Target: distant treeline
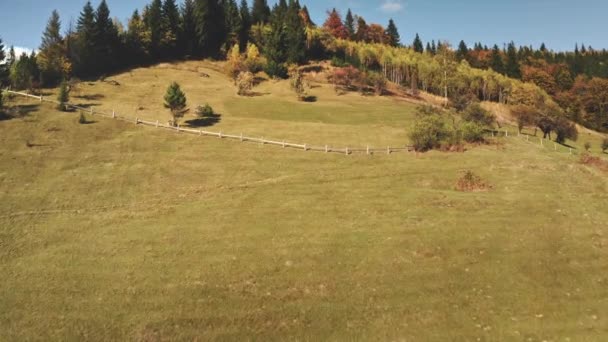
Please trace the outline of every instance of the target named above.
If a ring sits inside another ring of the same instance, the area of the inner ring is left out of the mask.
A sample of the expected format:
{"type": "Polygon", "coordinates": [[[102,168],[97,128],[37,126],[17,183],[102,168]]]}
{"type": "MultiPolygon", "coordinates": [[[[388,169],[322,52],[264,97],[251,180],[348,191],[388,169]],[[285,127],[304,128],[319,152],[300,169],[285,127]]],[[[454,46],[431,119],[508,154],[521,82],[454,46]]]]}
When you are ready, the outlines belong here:
{"type": "Polygon", "coordinates": [[[140,11],[135,9],[125,28],[120,21],[112,19],[106,1],[102,0],[95,9],[89,1],[85,4],[75,25],[62,29],[58,12],[53,12],[44,32],[38,54],[15,56],[13,48],[9,49],[7,63],[0,67],[0,82],[5,86],[9,84],[16,88],[34,88],[57,85],[61,80],[75,77],[84,79],[97,77],[129,68],[165,61],[195,58],[224,58],[234,45],[238,45],[241,52],[245,52],[249,43],[257,46],[265,58],[264,70],[271,76],[285,78],[289,64],[301,64],[311,60],[332,59],[335,66],[351,65],[368,72],[377,72],[390,81],[409,87],[414,91],[421,89],[446,97],[454,104],[462,101],[487,100],[534,107],[542,111],[546,109],[545,101],[536,101],[548,95],[561,107],[562,114],[593,129],[608,130],[608,52],[581,45],[572,52],[556,52],[548,50],[544,44],[538,49],[526,46],[518,47],[512,42],[501,48],[495,44],[491,49],[477,42],[471,49],[463,41],[455,48],[442,41],[424,43],[418,35],[411,44],[403,44],[393,19],[385,26],[371,23],[348,10],[343,20],[337,9],[330,10],[322,26],[312,21],[306,6],[301,6],[298,0],[281,0],[270,9],[266,0],[254,0],[251,9],[245,0],[237,4],[236,0],[184,0],[179,6],[175,0],[153,0],[140,11]],[[521,81],[537,86],[519,85],[521,81]],[[522,89],[528,89],[528,94],[522,95],[522,89]]]}

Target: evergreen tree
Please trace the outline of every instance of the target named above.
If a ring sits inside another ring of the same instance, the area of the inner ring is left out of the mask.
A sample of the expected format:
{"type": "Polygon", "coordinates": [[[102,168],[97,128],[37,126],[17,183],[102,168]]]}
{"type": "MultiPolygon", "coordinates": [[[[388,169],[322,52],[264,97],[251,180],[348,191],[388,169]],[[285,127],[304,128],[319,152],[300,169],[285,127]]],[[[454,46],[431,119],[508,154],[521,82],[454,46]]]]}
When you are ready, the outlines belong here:
{"type": "Polygon", "coordinates": [[[238,32],[239,40],[240,52],[246,52],[247,44],[249,40],[249,32],[251,28],[252,22],[247,2],[247,0],[241,0],[239,11],[241,23],[239,34],[238,32]]]}
{"type": "Polygon", "coordinates": [[[63,38],[60,33],[61,26],[58,11],[53,11],[42,37],[42,43],[40,47],[40,53],[38,57],[38,62],[40,66],[42,82],[46,85],[54,85],[68,75],[70,69],[69,63],[66,57],[66,52],[63,43],[63,38]]]}
{"type": "Polygon", "coordinates": [[[300,12],[300,16],[301,16],[304,23],[305,27],[315,27],[316,25],[312,20],[308,9],[307,6],[303,6],[302,10],[300,12]]]}
{"type": "Polygon", "coordinates": [[[128,29],[126,38],[126,42],[128,61],[128,65],[140,65],[148,62],[149,56],[149,51],[150,37],[144,23],[137,10],[135,10],[130,19],[128,25],[128,29]]]}
{"type": "Polygon", "coordinates": [[[25,52],[21,55],[12,66],[10,72],[10,78],[11,84],[13,88],[21,90],[26,89],[32,89],[34,85],[38,80],[39,70],[36,61],[36,56],[33,52],[29,57],[25,52]]]}
{"type": "Polygon", "coordinates": [[[185,0],[183,6],[181,10],[179,43],[182,53],[186,56],[190,56],[194,54],[196,50],[197,43],[196,42],[196,29],[195,6],[194,0],[185,0]]]}
{"type": "Polygon", "coordinates": [[[427,42],[425,50],[426,53],[431,54],[432,54],[432,48],[430,42],[427,42]]]}
{"type": "Polygon", "coordinates": [[[509,77],[517,79],[521,79],[521,72],[518,57],[518,52],[514,42],[509,42],[507,50],[507,60],[505,68],[506,73],[509,77]]]}
{"type": "Polygon", "coordinates": [[[270,9],[267,3],[267,0],[254,0],[251,14],[252,20],[252,24],[267,23],[270,18],[270,9]]]}
{"type": "Polygon", "coordinates": [[[196,26],[197,48],[197,55],[205,57],[218,57],[220,54],[220,50],[225,42],[226,36],[226,27],[223,9],[218,0],[195,0],[195,18],[196,26]]]}
{"type": "MultiPolygon", "coordinates": [[[[8,82],[8,75],[9,61],[5,61],[7,62],[4,64],[0,64],[0,88],[4,87],[8,82]]],[[[5,60],[6,56],[4,49],[4,47],[1,37],[0,40],[0,62],[5,60]]],[[[1,99],[1,88],[0,90],[0,101],[1,99]]],[[[1,108],[1,104],[0,102],[0,106],[1,108]]]]}
{"type": "Polygon", "coordinates": [[[240,36],[242,25],[241,17],[239,11],[236,0],[223,0],[223,6],[225,14],[227,34],[227,45],[232,46],[236,44],[240,44],[240,36]]]}
{"type": "Polygon", "coordinates": [[[76,74],[83,76],[88,76],[95,72],[96,68],[95,57],[95,12],[89,0],[85,5],[81,13],[77,23],[77,31],[76,56],[72,56],[72,60],[74,61],[76,74]]]}
{"type": "Polygon", "coordinates": [[[420,38],[418,33],[417,33],[413,42],[412,47],[414,51],[420,53],[424,52],[424,46],[422,41],[420,38]]]}
{"type": "Polygon", "coordinates": [[[468,60],[468,56],[469,52],[468,46],[466,44],[462,39],[459,44],[458,51],[457,49],[456,57],[458,61],[467,60],[468,60]]]}
{"type": "Polygon", "coordinates": [[[435,42],[436,41],[432,40],[431,47],[431,53],[434,55],[436,55],[437,51],[437,47],[435,42]]]}
{"type": "Polygon", "coordinates": [[[119,45],[118,32],[110,16],[110,11],[107,5],[106,0],[102,0],[99,5],[95,13],[95,36],[94,38],[97,61],[98,73],[105,73],[110,72],[116,69],[118,65],[119,45]]]}
{"type": "Polygon", "coordinates": [[[388,41],[389,45],[394,46],[396,46],[395,47],[400,45],[400,36],[398,32],[398,30],[393,20],[394,19],[390,19],[386,30],[386,34],[388,37],[388,41]]]}
{"type": "Polygon", "coordinates": [[[163,36],[161,40],[162,50],[163,57],[177,57],[176,50],[178,37],[180,36],[180,16],[178,7],[175,0],[165,0],[162,6],[162,23],[161,30],[163,36]]]}
{"type": "Polygon", "coordinates": [[[163,37],[162,9],[162,0],[153,0],[151,4],[147,8],[144,12],[144,21],[150,33],[150,51],[153,57],[156,58],[160,57],[163,37]]]}
{"type": "Polygon", "coordinates": [[[61,83],[57,100],[58,100],[59,104],[58,103],[57,109],[61,111],[65,111],[67,110],[66,105],[69,101],[69,93],[67,81],[63,80],[61,83]]]}
{"type": "Polygon", "coordinates": [[[304,61],[306,53],[306,32],[300,13],[301,8],[298,0],[290,0],[290,1],[285,18],[286,33],[285,31],[287,48],[286,61],[289,63],[300,63],[304,61]]]}
{"type": "Polygon", "coordinates": [[[490,68],[496,72],[502,74],[504,74],[505,71],[502,53],[499,48],[498,45],[494,45],[494,46],[490,55],[490,68]]]}
{"type": "Polygon", "coordinates": [[[186,107],[187,101],[186,97],[180,86],[177,82],[173,82],[168,88],[164,97],[164,104],[165,108],[169,109],[171,113],[173,120],[173,125],[177,126],[179,122],[177,121],[184,116],[186,107]]]}
{"type": "Polygon", "coordinates": [[[363,17],[357,17],[357,27],[355,35],[355,40],[358,41],[363,42],[367,40],[368,26],[366,22],[363,17]]]}
{"type": "Polygon", "coordinates": [[[287,5],[286,0],[279,0],[279,2],[272,8],[271,15],[271,21],[284,21],[288,6],[287,5]]]}
{"type": "Polygon", "coordinates": [[[350,9],[348,9],[347,16],[346,14],[344,25],[346,28],[348,32],[348,37],[350,40],[354,40],[356,31],[355,30],[355,23],[353,15],[350,9]]]}
{"type": "Polygon", "coordinates": [[[270,21],[271,25],[271,32],[267,38],[264,48],[264,52],[268,61],[266,67],[266,71],[269,76],[274,77],[285,78],[287,75],[287,70],[284,64],[287,60],[287,42],[285,26],[282,18],[280,17],[281,13],[280,9],[278,9],[279,5],[275,5],[273,11],[273,15],[270,21]]]}

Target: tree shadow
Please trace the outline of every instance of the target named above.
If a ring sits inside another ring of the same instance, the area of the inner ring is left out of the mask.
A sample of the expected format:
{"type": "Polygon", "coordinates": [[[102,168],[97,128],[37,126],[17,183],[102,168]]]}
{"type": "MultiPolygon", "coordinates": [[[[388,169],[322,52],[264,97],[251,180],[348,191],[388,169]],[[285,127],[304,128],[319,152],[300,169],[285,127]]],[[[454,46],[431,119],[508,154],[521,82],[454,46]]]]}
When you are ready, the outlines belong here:
{"type": "Polygon", "coordinates": [[[89,101],[93,101],[98,100],[105,98],[106,97],[102,94],[92,94],[88,95],[74,96],[76,98],[85,100],[89,101]]]}
{"type": "Polygon", "coordinates": [[[0,121],[10,120],[17,118],[25,118],[30,114],[38,111],[40,106],[39,104],[30,104],[28,105],[19,105],[7,108],[6,107],[4,111],[0,112],[0,121]]]}
{"type": "Polygon", "coordinates": [[[312,95],[308,95],[310,96],[306,96],[302,97],[302,102],[312,103],[317,102],[318,98],[319,97],[312,95]]]}
{"type": "Polygon", "coordinates": [[[250,97],[257,97],[266,96],[272,94],[269,92],[249,92],[246,94],[241,96],[250,97]]]}
{"type": "Polygon", "coordinates": [[[255,76],[253,82],[254,86],[256,86],[266,81],[267,81],[267,79],[263,77],[255,76]]]}
{"type": "MultiPolygon", "coordinates": [[[[94,106],[99,106],[102,104],[96,103],[74,103],[71,105],[75,106],[89,109],[90,108],[94,106]]],[[[73,107],[69,107],[72,108],[73,110],[73,107]]],[[[74,109],[77,110],[79,109],[74,109]]]]}
{"type": "Polygon", "coordinates": [[[220,122],[221,120],[221,115],[219,114],[213,114],[213,115],[186,121],[184,122],[187,124],[191,127],[209,127],[214,125],[220,122]]]}

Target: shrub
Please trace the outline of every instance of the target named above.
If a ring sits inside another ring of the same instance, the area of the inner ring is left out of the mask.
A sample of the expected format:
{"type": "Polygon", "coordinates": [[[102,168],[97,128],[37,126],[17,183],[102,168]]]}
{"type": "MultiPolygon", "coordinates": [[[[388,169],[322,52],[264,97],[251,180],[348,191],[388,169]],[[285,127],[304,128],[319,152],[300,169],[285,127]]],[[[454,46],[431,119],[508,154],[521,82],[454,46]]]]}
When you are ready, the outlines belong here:
{"type": "Polygon", "coordinates": [[[478,143],[484,141],[484,127],[477,123],[473,122],[465,122],[461,124],[460,129],[463,138],[466,142],[473,143],[478,143]]]}
{"type": "Polygon", "coordinates": [[[331,60],[331,66],[338,67],[345,67],[349,66],[349,63],[348,63],[342,59],[336,56],[334,56],[331,60]]]}
{"type": "Polygon", "coordinates": [[[266,63],[265,71],[270,77],[275,78],[282,78],[282,79],[286,78],[288,73],[286,68],[283,64],[274,62],[275,61],[270,61],[266,63]]]}
{"type": "Polygon", "coordinates": [[[584,145],[585,150],[586,150],[588,153],[591,147],[591,144],[588,142],[587,141],[584,145]]]}
{"type": "Polygon", "coordinates": [[[602,151],[603,152],[605,153],[608,149],[608,138],[605,138],[602,143],[601,147],[602,151]]]}
{"type": "Polygon", "coordinates": [[[78,121],[79,124],[86,124],[87,122],[87,120],[83,112],[80,112],[80,113],[78,121]]]}
{"type": "Polygon", "coordinates": [[[375,93],[378,95],[382,95],[386,89],[386,82],[387,84],[386,78],[382,74],[375,72],[370,72],[365,75],[365,78],[364,83],[369,86],[373,88],[375,93]]]}
{"type": "Polygon", "coordinates": [[[522,129],[527,126],[531,126],[535,125],[538,118],[540,114],[535,108],[522,105],[514,107],[511,111],[517,122],[519,131],[521,134],[522,129]]]}
{"type": "Polygon", "coordinates": [[[481,107],[480,103],[471,103],[465,110],[462,115],[463,119],[468,122],[476,123],[482,126],[490,126],[497,120],[494,114],[488,111],[481,107]]]}
{"type": "Polygon", "coordinates": [[[228,55],[228,59],[225,65],[225,69],[228,76],[235,82],[237,77],[238,77],[239,73],[246,70],[246,66],[241,56],[238,44],[235,44],[231,49],[228,55]]]}
{"type": "Polygon", "coordinates": [[[459,112],[464,110],[473,103],[477,103],[478,99],[476,95],[470,92],[466,91],[467,92],[457,92],[451,97],[450,102],[451,106],[459,112]]]}
{"type": "Polygon", "coordinates": [[[441,146],[442,142],[446,140],[450,135],[443,119],[440,115],[430,115],[426,116],[420,116],[415,122],[413,127],[409,133],[409,137],[416,151],[427,151],[441,146]]]}
{"type": "Polygon", "coordinates": [[[308,83],[304,79],[302,73],[298,70],[297,66],[290,67],[290,84],[292,89],[296,93],[298,101],[304,101],[306,97],[306,92],[308,87],[309,87],[308,83]]]}
{"type": "Polygon", "coordinates": [[[57,99],[59,103],[57,107],[57,109],[61,111],[65,111],[66,109],[66,103],[69,102],[69,94],[68,83],[65,81],[63,81],[60,86],[58,97],[57,99]]]}
{"type": "Polygon", "coordinates": [[[204,118],[213,116],[215,114],[213,108],[208,104],[203,105],[205,106],[198,106],[195,112],[196,114],[199,118],[204,118]]]}
{"type": "Polygon", "coordinates": [[[237,90],[237,94],[243,96],[249,95],[253,87],[254,81],[254,75],[250,72],[240,72],[236,80],[237,90]]]}
{"type": "Polygon", "coordinates": [[[578,139],[578,131],[575,124],[571,122],[565,118],[561,117],[553,120],[553,128],[556,134],[556,142],[562,144],[568,139],[575,141],[578,139]]]}
{"type": "Polygon", "coordinates": [[[264,70],[266,62],[264,58],[260,56],[259,48],[253,43],[249,43],[247,46],[245,65],[248,71],[255,73],[264,70]]]}
{"type": "Polygon", "coordinates": [[[178,119],[183,117],[186,111],[185,109],[186,105],[186,97],[184,93],[177,82],[173,82],[168,88],[164,98],[164,106],[169,109],[173,118],[173,125],[178,125],[178,119]]]}
{"type": "Polygon", "coordinates": [[[461,178],[457,180],[456,186],[457,191],[469,192],[480,191],[485,191],[492,188],[488,184],[483,181],[480,177],[476,175],[471,171],[467,170],[461,178]]]}
{"type": "Polygon", "coordinates": [[[332,73],[329,77],[330,82],[333,83],[336,91],[339,91],[341,87],[342,87],[348,90],[352,88],[354,84],[360,80],[361,76],[361,72],[353,66],[349,66],[342,68],[335,68],[332,73]]]}

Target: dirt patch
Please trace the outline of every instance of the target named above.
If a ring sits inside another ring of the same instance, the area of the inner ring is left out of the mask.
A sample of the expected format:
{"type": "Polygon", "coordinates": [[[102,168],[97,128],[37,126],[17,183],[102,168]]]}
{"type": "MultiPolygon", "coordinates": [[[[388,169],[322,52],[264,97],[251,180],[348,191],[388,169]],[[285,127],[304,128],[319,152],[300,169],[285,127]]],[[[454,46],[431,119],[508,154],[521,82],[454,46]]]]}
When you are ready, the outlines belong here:
{"type": "Polygon", "coordinates": [[[580,164],[591,166],[601,170],[601,171],[608,172],[608,161],[605,160],[599,157],[595,157],[588,154],[583,154],[580,159],[580,164]]]}
{"type": "Polygon", "coordinates": [[[456,186],[456,190],[464,192],[476,192],[487,191],[491,189],[492,187],[481,179],[478,175],[475,175],[472,171],[468,170],[464,172],[462,177],[457,180],[456,186]]]}

